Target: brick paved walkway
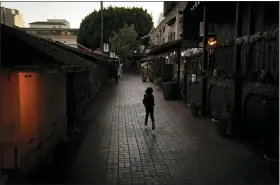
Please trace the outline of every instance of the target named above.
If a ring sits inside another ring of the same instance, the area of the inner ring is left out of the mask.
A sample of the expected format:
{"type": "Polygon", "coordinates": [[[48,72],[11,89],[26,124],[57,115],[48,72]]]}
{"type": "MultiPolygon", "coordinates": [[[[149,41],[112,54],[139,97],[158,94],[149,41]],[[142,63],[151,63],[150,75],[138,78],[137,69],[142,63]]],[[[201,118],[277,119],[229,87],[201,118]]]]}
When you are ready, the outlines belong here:
{"type": "Polygon", "coordinates": [[[44,175],[41,173],[34,182],[78,184],[188,184],[237,184],[271,184],[264,176],[256,166],[251,154],[240,144],[231,140],[219,137],[216,133],[212,123],[204,118],[192,118],[189,111],[180,101],[167,102],[163,100],[162,92],[155,89],[154,93],[156,105],[155,109],[156,129],[153,134],[151,130],[151,123],[149,119],[149,127],[145,130],[144,123],[145,110],[142,104],[143,92],[150,83],[142,83],[140,77],[130,76],[123,76],[118,85],[110,83],[102,91],[82,121],[89,123],[86,131],[81,132],[70,140],[68,145],[60,151],[51,168],[45,169],[44,175]]]}

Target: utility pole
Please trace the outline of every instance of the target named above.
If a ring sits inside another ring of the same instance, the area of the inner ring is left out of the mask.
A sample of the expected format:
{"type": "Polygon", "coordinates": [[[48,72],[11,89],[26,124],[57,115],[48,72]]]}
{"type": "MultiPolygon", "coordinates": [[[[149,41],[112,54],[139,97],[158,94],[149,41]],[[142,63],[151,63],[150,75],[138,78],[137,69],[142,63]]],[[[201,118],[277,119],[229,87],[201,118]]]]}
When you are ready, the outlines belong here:
{"type": "Polygon", "coordinates": [[[101,31],[100,29],[101,33],[101,37],[100,48],[103,52],[103,1],[100,1],[100,6],[101,20],[101,31]]]}

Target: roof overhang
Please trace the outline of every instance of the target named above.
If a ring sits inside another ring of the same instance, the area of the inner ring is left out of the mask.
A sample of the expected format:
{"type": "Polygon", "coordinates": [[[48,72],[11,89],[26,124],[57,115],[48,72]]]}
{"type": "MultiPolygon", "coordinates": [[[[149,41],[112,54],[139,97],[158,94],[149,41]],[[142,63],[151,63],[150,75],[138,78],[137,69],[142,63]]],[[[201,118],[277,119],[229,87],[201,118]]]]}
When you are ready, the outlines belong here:
{"type": "Polygon", "coordinates": [[[25,32],[21,30],[16,28],[12,28],[2,24],[0,24],[1,32],[1,48],[2,56],[1,67],[13,69],[13,68],[37,70],[42,70],[52,68],[57,65],[61,67],[62,66],[67,70],[71,70],[75,71],[80,70],[90,70],[97,67],[96,65],[90,61],[62,48],[60,48],[52,42],[46,40],[32,35],[25,32]],[[13,52],[17,54],[11,54],[11,50],[13,52]]]}
{"type": "Polygon", "coordinates": [[[152,48],[147,55],[155,55],[169,51],[175,49],[173,48],[177,48],[180,47],[182,43],[182,39],[179,39],[177,40],[165,43],[156,47],[152,48]]]}

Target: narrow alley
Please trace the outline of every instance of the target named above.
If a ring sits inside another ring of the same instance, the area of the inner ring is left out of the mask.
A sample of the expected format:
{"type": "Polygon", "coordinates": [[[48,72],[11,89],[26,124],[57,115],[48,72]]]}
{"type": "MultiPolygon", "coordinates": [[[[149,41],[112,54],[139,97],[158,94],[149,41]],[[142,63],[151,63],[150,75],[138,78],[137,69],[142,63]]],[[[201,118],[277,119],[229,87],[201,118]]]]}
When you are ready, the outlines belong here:
{"type": "Polygon", "coordinates": [[[142,83],[139,76],[124,75],[117,86],[110,80],[92,104],[90,109],[77,126],[81,131],[69,138],[68,142],[60,146],[55,152],[53,162],[39,170],[35,176],[28,179],[25,183],[43,184],[137,184],[229,184],[273,184],[265,176],[257,166],[255,160],[249,152],[239,143],[230,139],[220,137],[216,134],[215,129],[211,121],[205,118],[195,118],[191,116],[189,110],[179,101],[164,101],[160,90],[149,83],[142,83]],[[156,130],[152,131],[149,119],[148,129],[144,127],[144,120],[145,112],[142,102],[144,91],[150,85],[154,87],[156,130]]]}

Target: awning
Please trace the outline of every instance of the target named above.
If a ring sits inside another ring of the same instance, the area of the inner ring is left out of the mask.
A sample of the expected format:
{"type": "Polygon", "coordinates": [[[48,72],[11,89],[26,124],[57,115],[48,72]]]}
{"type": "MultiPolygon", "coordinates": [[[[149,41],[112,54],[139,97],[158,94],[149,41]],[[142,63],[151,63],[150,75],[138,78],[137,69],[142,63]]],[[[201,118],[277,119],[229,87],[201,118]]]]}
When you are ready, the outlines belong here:
{"type": "Polygon", "coordinates": [[[180,40],[177,40],[165,43],[159,46],[152,48],[147,55],[155,55],[166,52],[172,50],[174,50],[174,48],[177,48],[181,46],[182,40],[183,39],[178,39],[180,40]]]}

